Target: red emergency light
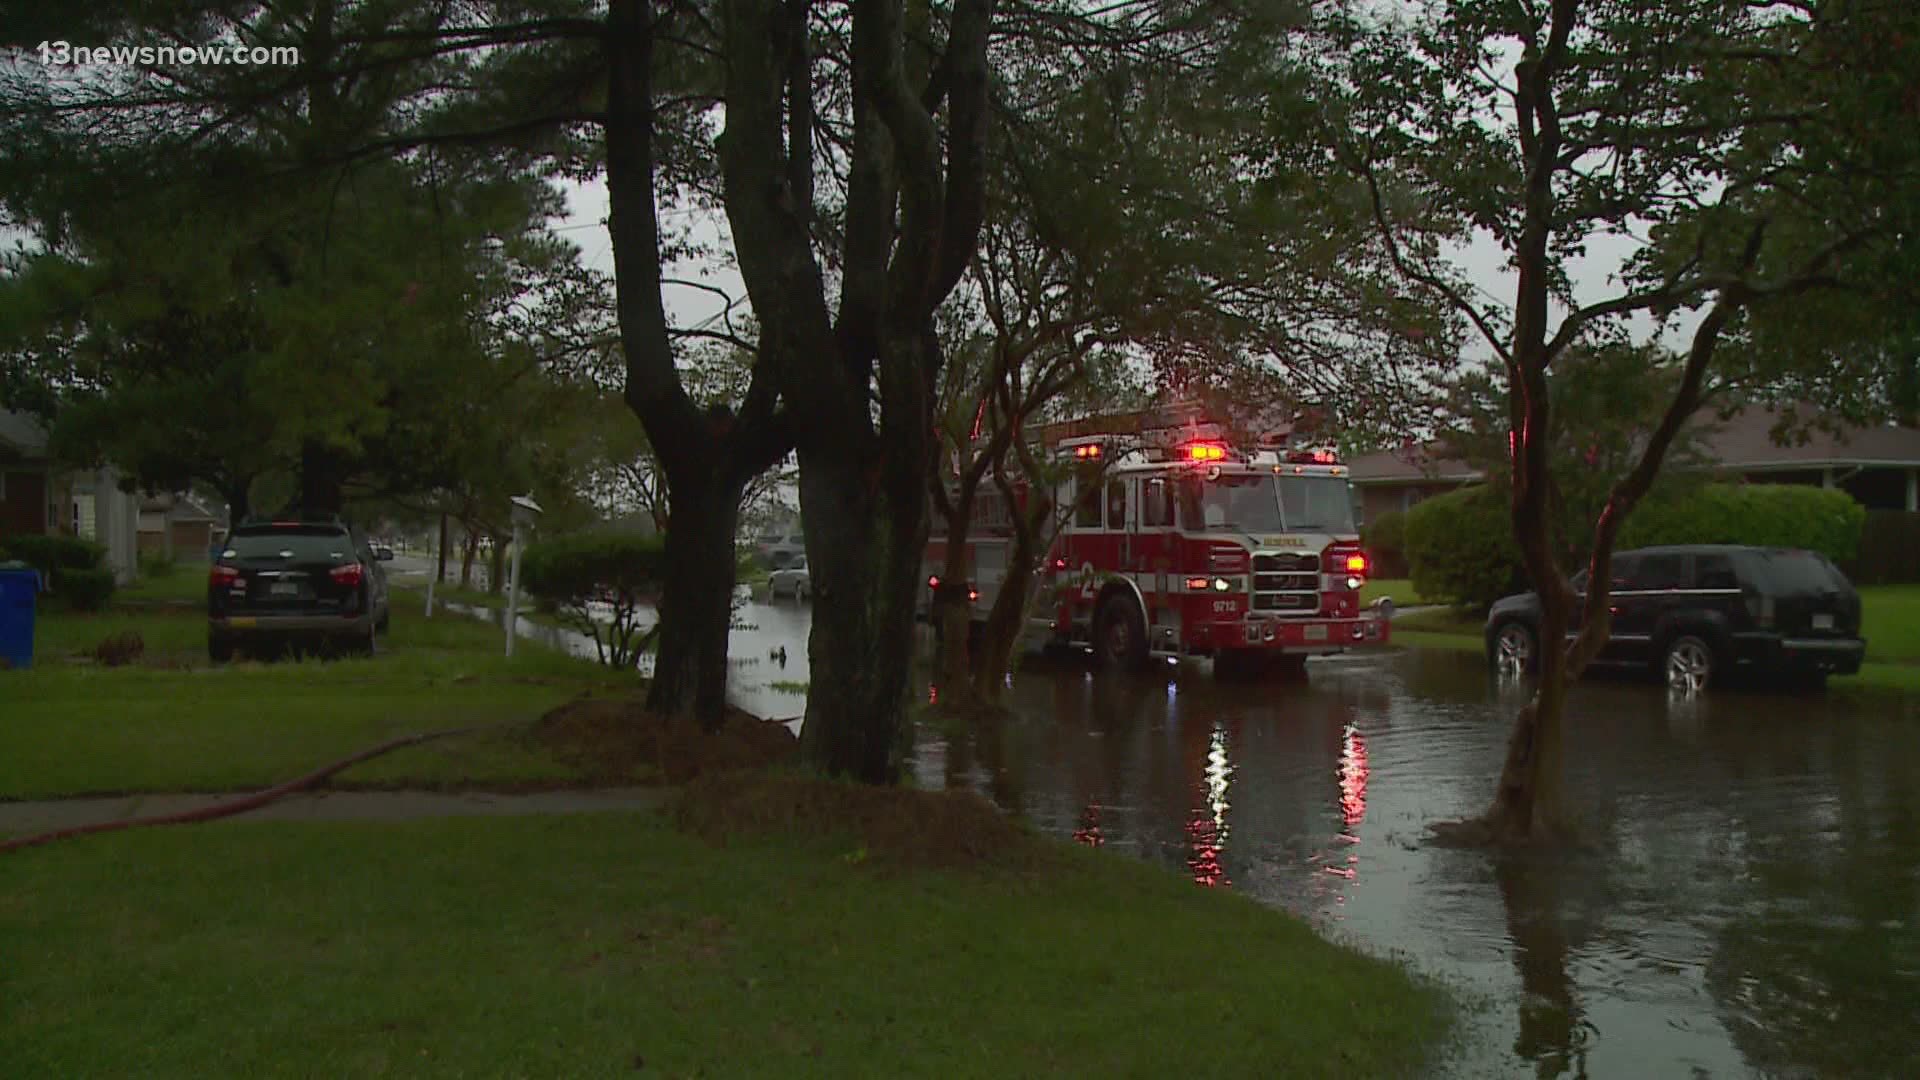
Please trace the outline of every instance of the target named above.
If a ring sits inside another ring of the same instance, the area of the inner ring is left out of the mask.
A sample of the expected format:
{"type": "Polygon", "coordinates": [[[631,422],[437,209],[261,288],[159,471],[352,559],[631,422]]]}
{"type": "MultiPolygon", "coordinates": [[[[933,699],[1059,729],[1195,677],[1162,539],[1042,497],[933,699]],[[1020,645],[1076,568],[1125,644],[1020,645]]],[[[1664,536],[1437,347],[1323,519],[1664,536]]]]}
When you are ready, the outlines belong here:
{"type": "Polygon", "coordinates": [[[1097,444],[1087,444],[1075,447],[1073,453],[1075,458],[1084,460],[1101,458],[1101,447],[1097,444]]]}
{"type": "Polygon", "coordinates": [[[1366,557],[1363,553],[1355,552],[1346,556],[1344,565],[1347,573],[1362,574],[1367,573],[1368,565],[1366,557]]]}
{"type": "Polygon", "coordinates": [[[1194,462],[1216,462],[1223,461],[1226,456],[1226,449],[1221,445],[1209,443],[1190,444],[1187,449],[1187,459],[1194,462]]]}

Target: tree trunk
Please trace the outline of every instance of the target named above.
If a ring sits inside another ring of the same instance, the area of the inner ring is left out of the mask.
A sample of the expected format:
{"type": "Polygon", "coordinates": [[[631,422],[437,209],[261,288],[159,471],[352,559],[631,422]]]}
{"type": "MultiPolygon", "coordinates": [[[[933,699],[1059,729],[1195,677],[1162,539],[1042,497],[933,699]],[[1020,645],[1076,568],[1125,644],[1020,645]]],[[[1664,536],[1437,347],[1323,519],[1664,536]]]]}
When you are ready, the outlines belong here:
{"type": "Polygon", "coordinates": [[[946,524],[946,555],[931,605],[930,616],[939,630],[937,678],[948,704],[961,711],[971,710],[980,703],[972,679],[973,662],[970,653],[971,622],[970,607],[966,596],[968,569],[966,551],[972,490],[963,492],[946,524]]]}
{"type": "Polygon", "coordinates": [[[444,512],[440,515],[435,576],[436,583],[444,584],[446,580],[449,546],[448,515],[444,512]]]}
{"type": "Polygon", "coordinates": [[[344,472],[343,463],[338,453],[314,440],[308,440],[302,444],[300,468],[299,509],[303,515],[324,517],[342,514],[344,506],[344,472]]]}
{"type": "Polygon", "coordinates": [[[493,537],[488,564],[489,579],[488,584],[489,595],[499,595],[503,590],[505,572],[506,544],[498,537],[493,537]]]}
{"type": "Polygon", "coordinates": [[[973,672],[977,695],[984,704],[997,705],[1001,702],[1016,648],[1023,630],[1036,568],[1034,559],[1016,551],[1009,556],[1005,577],[985,625],[973,672]]]}
{"type": "Polygon", "coordinates": [[[671,528],[665,533],[664,576],[657,658],[647,701],[648,710],[668,716],[693,716],[708,732],[718,730],[725,718],[728,665],[728,645],[735,580],[734,539],[743,484],[709,476],[705,482],[677,477],[671,485],[671,528]]]}
{"type": "Polygon", "coordinates": [[[249,497],[250,481],[237,481],[223,489],[222,493],[228,504],[228,513],[229,529],[242,523],[251,515],[249,497]]]}
{"type": "Polygon", "coordinates": [[[460,579],[460,588],[465,589],[471,588],[471,576],[473,563],[476,555],[478,540],[477,534],[473,532],[470,526],[463,522],[463,550],[460,579]]]}
{"type": "Polygon", "coordinates": [[[906,712],[912,645],[913,596],[926,536],[924,465],[909,465],[908,483],[887,485],[896,495],[890,499],[882,490],[873,464],[856,454],[810,451],[800,450],[800,495],[815,602],[810,639],[810,685],[801,743],[803,758],[825,773],[875,784],[896,783],[907,737],[906,712]]]}

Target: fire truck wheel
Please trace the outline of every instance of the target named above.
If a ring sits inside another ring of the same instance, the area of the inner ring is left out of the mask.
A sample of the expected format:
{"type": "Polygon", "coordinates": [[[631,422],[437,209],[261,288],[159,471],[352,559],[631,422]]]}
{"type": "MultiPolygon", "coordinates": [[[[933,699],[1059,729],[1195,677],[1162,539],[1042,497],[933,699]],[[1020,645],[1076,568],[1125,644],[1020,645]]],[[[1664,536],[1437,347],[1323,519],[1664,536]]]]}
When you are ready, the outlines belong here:
{"type": "Polygon", "coordinates": [[[1126,595],[1113,595],[1100,606],[1095,631],[1095,653],[1101,667],[1116,670],[1134,670],[1145,666],[1148,654],[1144,620],[1137,604],[1126,595]]]}

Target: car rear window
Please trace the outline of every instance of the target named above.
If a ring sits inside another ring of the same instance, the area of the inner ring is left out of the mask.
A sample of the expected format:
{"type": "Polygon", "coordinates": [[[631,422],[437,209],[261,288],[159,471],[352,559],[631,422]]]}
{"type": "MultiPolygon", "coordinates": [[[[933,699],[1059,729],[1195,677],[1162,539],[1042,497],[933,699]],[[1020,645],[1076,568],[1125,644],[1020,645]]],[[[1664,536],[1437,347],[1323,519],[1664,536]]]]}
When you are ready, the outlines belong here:
{"type": "Polygon", "coordinates": [[[352,557],[353,544],[349,536],[336,530],[288,528],[266,532],[236,534],[228,540],[225,552],[242,559],[271,559],[284,557],[282,552],[291,552],[291,558],[302,561],[337,560],[352,557]]]}
{"type": "Polygon", "coordinates": [[[1754,556],[1761,566],[1766,581],[1781,592],[1790,593],[1819,592],[1841,588],[1844,582],[1835,568],[1822,557],[1810,552],[1781,550],[1757,552],[1754,556]]]}

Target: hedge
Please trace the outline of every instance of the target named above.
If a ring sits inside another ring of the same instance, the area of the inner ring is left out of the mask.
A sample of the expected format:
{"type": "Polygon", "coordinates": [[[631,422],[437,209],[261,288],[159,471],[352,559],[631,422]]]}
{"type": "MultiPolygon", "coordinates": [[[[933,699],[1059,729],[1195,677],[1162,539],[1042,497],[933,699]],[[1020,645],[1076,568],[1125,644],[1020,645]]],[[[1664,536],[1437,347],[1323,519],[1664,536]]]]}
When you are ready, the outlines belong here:
{"type": "Polygon", "coordinates": [[[1619,548],[1624,549],[1662,544],[1695,544],[1718,543],[1811,549],[1837,562],[1849,562],[1856,556],[1867,512],[1845,491],[1802,485],[1760,485],[1712,484],[1703,486],[1686,497],[1648,502],[1637,508],[1622,529],[1619,548]]]}
{"type": "Polygon", "coordinates": [[[1415,594],[1446,599],[1452,603],[1484,608],[1498,598],[1518,590],[1524,578],[1518,549],[1513,540],[1507,493],[1485,485],[1476,485],[1421,501],[1404,515],[1404,549],[1415,594]]]}
{"type": "Polygon", "coordinates": [[[601,663],[626,668],[634,666],[652,641],[654,630],[642,634],[637,621],[648,600],[657,593],[664,576],[664,539],[617,532],[594,532],[559,536],[530,544],[523,555],[521,570],[526,589],[541,606],[551,606],[568,625],[593,638],[601,663]],[[595,618],[589,604],[607,602],[613,610],[610,624],[595,618]]]}
{"type": "MultiPolygon", "coordinates": [[[[1841,563],[1854,561],[1867,512],[1843,491],[1799,485],[1707,484],[1680,494],[1650,500],[1637,507],[1622,529],[1616,550],[1668,544],[1737,544],[1810,549],[1841,563]]],[[[1512,541],[1508,497],[1503,490],[1480,484],[1422,502],[1406,514],[1405,549],[1415,590],[1423,596],[1444,598],[1455,604],[1482,608],[1502,596],[1527,587],[1516,544],[1512,541]]]]}
{"type": "Polygon", "coordinates": [[[1400,578],[1408,576],[1409,571],[1405,550],[1405,513],[1398,511],[1388,511],[1380,514],[1366,525],[1362,533],[1363,544],[1373,564],[1373,576],[1385,578],[1400,578]]]}
{"type": "Polygon", "coordinates": [[[96,611],[104,608],[115,588],[114,573],[104,565],[107,549],[101,544],[71,536],[21,534],[0,539],[0,561],[17,560],[27,563],[39,571],[53,594],[65,597],[75,610],[96,611]]]}

